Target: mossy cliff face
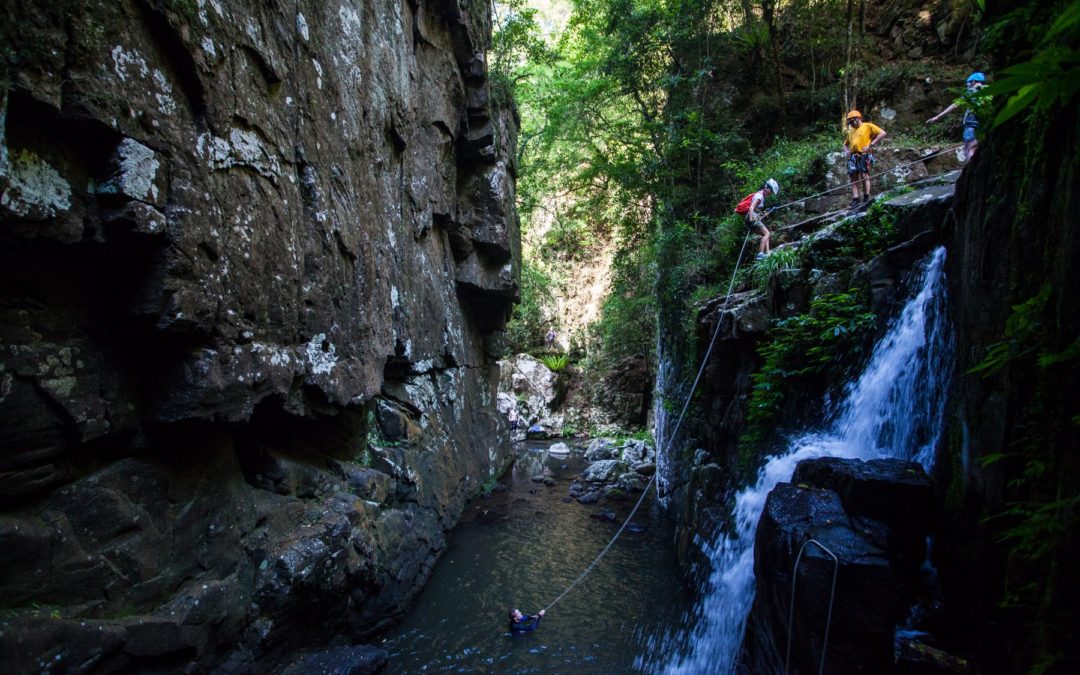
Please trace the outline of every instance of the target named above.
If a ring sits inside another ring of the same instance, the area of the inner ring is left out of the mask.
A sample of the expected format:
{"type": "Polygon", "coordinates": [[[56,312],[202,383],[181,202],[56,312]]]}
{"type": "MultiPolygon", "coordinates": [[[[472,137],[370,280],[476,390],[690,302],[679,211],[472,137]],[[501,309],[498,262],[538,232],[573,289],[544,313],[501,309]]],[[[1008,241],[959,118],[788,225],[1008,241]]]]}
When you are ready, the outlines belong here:
{"type": "Polygon", "coordinates": [[[948,447],[942,451],[940,484],[948,489],[942,575],[960,621],[970,625],[984,663],[998,664],[988,672],[1021,672],[1036,665],[1058,664],[1056,672],[1075,672],[1080,665],[1077,646],[1080,554],[1076,536],[1080,467],[1080,343],[1080,265],[1080,200],[1076,197],[1080,176],[1080,111],[1075,102],[993,130],[958,185],[955,224],[949,234],[948,274],[958,345],[958,375],[948,447]]]}
{"type": "Polygon", "coordinates": [[[490,354],[517,294],[519,247],[514,207],[515,116],[490,104],[484,54],[491,28],[486,4],[375,1],[273,5],[246,1],[132,2],[19,4],[5,23],[0,119],[0,545],[10,553],[0,565],[0,650],[13,670],[123,668],[258,664],[300,644],[369,633],[401,611],[425,579],[467,497],[509,461],[507,428],[495,408],[498,371],[490,354]]]}

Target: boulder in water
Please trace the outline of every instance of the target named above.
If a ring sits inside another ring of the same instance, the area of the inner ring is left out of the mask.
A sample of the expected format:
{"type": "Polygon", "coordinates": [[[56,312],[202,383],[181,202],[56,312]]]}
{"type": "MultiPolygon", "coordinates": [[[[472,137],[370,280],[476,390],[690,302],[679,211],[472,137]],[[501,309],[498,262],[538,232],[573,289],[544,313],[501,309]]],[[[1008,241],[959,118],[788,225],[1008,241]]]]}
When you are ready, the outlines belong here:
{"type": "Polygon", "coordinates": [[[533,424],[526,430],[526,438],[534,440],[545,440],[552,437],[552,432],[540,424],[533,424]]]}
{"type": "Polygon", "coordinates": [[[600,460],[592,464],[584,471],[582,476],[584,480],[591,482],[606,482],[614,480],[617,475],[626,472],[626,465],[616,459],[600,460]]]}
{"type": "Polygon", "coordinates": [[[602,438],[598,438],[591,441],[586,450],[584,457],[586,461],[590,463],[615,457],[615,445],[610,439],[602,438]]]}
{"type": "Polygon", "coordinates": [[[624,462],[633,467],[642,464],[648,463],[655,455],[651,448],[642,441],[634,440],[628,440],[624,445],[621,452],[621,457],[624,462]]]}
{"type": "Polygon", "coordinates": [[[653,463],[649,463],[645,464],[641,464],[634,467],[635,472],[641,475],[646,476],[653,476],[656,471],[656,465],[653,463]]]}
{"type": "Polygon", "coordinates": [[[558,457],[564,457],[570,455],[570,448],[566,443],[558,442],[551,445],[548,450],[550,455],[558,457]]]}
{"type": "Polygon", "coordinates": [[[919,464],[895,460],[860,461],[825,458],[799,463],[791,483],[780,483],[769,494],[756,532],[754,569],[757,588],[743,647],[745,665],[755,672],[780,672],[789,637],[788,619],[794,583],[796,589],[794,623],[791,627],[791,672],[817,672],[824,652],[826,673],[866,673],[893,672],[894,631],[914,600],[923,549],[916,543],[924,540],[930,524],[923,504],[932,504],[929,481],[919,464]],[[835,554],[839,560],[830,620],[830,598],[833,594],[834,560],[821,546],[835,554]]]}

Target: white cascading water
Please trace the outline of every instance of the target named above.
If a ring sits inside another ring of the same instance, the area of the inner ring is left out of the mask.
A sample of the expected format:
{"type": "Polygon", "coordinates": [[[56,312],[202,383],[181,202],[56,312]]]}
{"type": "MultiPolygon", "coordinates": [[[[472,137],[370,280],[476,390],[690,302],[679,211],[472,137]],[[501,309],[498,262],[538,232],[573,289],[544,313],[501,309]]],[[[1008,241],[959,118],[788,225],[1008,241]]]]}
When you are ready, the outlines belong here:
{"type": "Polygon", "coordinates": [[[937,248],[920,266],[920,274],[912,281],[917,291],[877,344],[863,376],[849,386],[833,422],[826,431],[809,433],[794,439],[786,454],[768,458],[754,485],[737,494],[734,515],[734,532],[723,533],[703,551],[712,562],[712,572],[702,598],[680,634],[650,638],[647,652],[656,656],[640,658],[637,665],[643,671],[673,673],[730,673],[734,669],[754,595],[753,550],[755,530],[768,494],[778,482],[789,481],[799,461],[826,456],[867,459],[894,457],[919,461],[929,472],[941,430],[946,397],[952,373],[952,342],[945,313],[944,248],[937,248]]]}

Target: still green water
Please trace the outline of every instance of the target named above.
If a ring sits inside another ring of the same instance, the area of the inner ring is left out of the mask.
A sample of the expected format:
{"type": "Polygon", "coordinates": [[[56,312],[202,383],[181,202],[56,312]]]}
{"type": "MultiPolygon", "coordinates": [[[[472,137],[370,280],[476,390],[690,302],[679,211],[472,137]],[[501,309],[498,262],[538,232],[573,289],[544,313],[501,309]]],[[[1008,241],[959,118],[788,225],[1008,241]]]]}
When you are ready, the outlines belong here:
{"type": "Polygon", "coordinates": [[[586,465],[578,453],[562,458],[548,455],[546,443],[519,448],[515,465],[502,482],[510,489],[479,500],[468,509],[414,608],[380,645],[390,652],[388,673],[452,672],[473,673],[632,673],[639,658],[654,661],[645,654],[647,638],[682,620],[691,602],[676,569],[672,523],[659,512],[653,490],[633,519],[644,531],[627,529],[592,573],[547,613],[537,631],[516,637],[507,632],[507,612],[512,605],[533,614],[549,603],[580,574],[608,542],[636,500],[588,506],[564,501],[570,483],[586,465]],[[554,488],[530,481],[547,467],[556,481],[554,488]],[[589,517],[611,508],[620,516],[616,522],[604,522],[589,517]]]}

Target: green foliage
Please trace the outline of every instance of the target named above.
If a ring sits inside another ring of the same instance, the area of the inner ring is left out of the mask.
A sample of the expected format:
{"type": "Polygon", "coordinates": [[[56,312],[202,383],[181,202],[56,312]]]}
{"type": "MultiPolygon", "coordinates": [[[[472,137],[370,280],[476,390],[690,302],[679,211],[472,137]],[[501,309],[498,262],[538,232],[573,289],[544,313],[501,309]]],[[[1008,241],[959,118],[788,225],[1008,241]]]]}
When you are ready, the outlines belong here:
{"type": "MultiPolygon", "coordinates": [[[[825,152],[838,146],[836,133],[821,133],[799,140],[779,139],[769,148],[754,156],[726,162],[724,166],[741,185],[742,189],[730,196],[731,200],[737,200],[754,190],[758,190],[767,178],[775,178],[780,184],[782,201],[786,202],[822,189],[825,175],[825,152]]],[[[775,202],[779,198],[769,198],[775,202]]]]}
{"type": "Polygon", "coordinates": [[[1072,0],[1056,18],[1039,41],[1031,59],[1011,66],[1002,71],[1000,80],[979,91],[982,107],[991,107],[994,96],[1009,96],[994,118],[993,127],[1000,126],[1025,111],[1043,112],[1057,105],[1064,106],[1080,91],[1080,49],[1073,47],[1080,32],[1080,0],[1072,0]]]}
{"type": "Polygon", "coordinates": [[[564,370],[569,364],[569,356],[566,354],[541,354],[537,357],[548,369],[554,372],[558,372],[564,370]]]}
{"type": "MultiPolygon", "coordinates": [[[[997,542],[1007,546],[1011,572],[1002,604],[1006,607],[1039,607],[1053,602],[1053,598],[1046,595],[1042,584],[1032,581],[1042,577],[1067,545],[1080,522],[1080,489],[1070,480],[1066,480],[1061,466],[1069,460],[1061,456],[1057,440],[1080,433],[1080,417],[1070,394],[1080,382],[1080,338],[1075,338],[1062,349],[1052,349],[1048,318],[1051,313],[1052,286],[1046,283],[1036,295],[1014,306],[1004,326],[1005,340],[989,347],[985,359],[967,372],[987,377],[1008,372],[1021,373],[1013,377],[1033,378],[1033,391],[1016,414],[1018,432],[1008,450],[981,457],[982,466],[1004,464],[1013,478],[1008,483],[1009,500],[1001,510],[986,518],[983,523],[995,528],[997,542]]],[[[1053,655],[1043,655],[1048,664],[1054,661],[1053,655]]]]}
{"type": "Polygon", "coordinates": [[[841,222],[837,229],[844,242],[838,249],[835,255],[844,258],[855,258],[861,260],[867,260],[881,253],[887,248],[898,243],[898,234],[895,227],[896,215],[885,204],[883,199],[874,202],[863,216],[855,218],[848,218],[841,222]]]}
{"type": "Polygon", "coordinates": [[[748,472],[754,468],[761,445],[768,437],[774,427],[776,417],[791,393],[807,386],[810,378],[825,376],[834,383],[844,380],[861,365],[863,356],[867,354],[876,324],[875,316],[867,307],[857,291],[817,297],[812,301],[810,311],[778,322],[760,345],[758,352],[764,363],[752,376],[753,387],[747,410],[747,430],[740,439],[740,465],[748,472]]]}
{"type": "Polygon", "coordinates": [[[1013,312],[1007,320],[1005,326],[1005,340],[988,346],[986,357],[967,372],[971,374],[979,374],[983,377],[988,377],[996,374],[1012,360],[1027,355],[1034,347],[1031,343],[1032,337],[1043,329],[1040,317],[1044,311],[1052,289],[1051,284],[1045,284],[1038,294],[1012,308],[1013,312]]]}
{"type": "Polygon", "coordinates": [[[781,271],[798,269],[802,264],[803,257],[800,247],[792,246],[787,246],[782,248],[774,249],[768,256],[755,262],[750,271],[751,283],[759,289],[763,290],[767,288],[769,281],[775,273],[781,271]]]}
{"type": "Polygon", "coordinates": [[[523,258],[522,263],[520,281],[520,302],[515,306],[511,319],[506,328],[508,347],[513,353],[525,353],[540,349],[543,345],[543,338],[546,333],[546,327],[555,314],[555,307],[552,295],[552,281],[548,275],[529,258],[523,258]]]}
{"type": "Polygon", "coordinates": [[[590,353],[585,367],[595,370],[603,371],[625,358],[643,353],[650,363],[654,362],[657,326],[656,322],[657,310],[653,287],[656,268],[652,248],[646,246],[638,248],[622,249],[616,255],[612,270],[611,288],[602,305],[600,317],[590,328],[590,353]]]}

